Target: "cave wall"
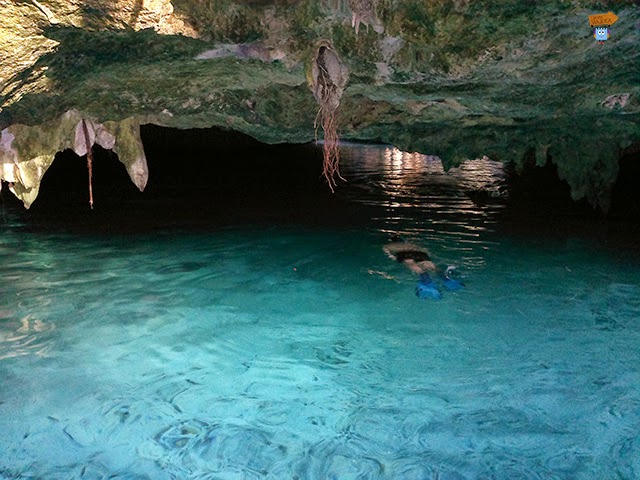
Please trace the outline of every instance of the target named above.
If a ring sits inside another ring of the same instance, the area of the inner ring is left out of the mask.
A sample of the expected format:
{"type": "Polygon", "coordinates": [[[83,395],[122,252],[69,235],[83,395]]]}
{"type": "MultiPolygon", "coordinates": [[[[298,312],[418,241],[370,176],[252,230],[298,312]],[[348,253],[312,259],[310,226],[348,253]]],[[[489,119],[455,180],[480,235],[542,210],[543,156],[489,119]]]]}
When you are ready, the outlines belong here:
{"type": "Polygon", "coordinates": [[[266,143],[303,142],[314,139],[318,105],[314,96],[313,64],[321,41],[329,45],[350,72],[336,114],[341,138],[390,143],[403,150],[439,155],[446,168],[483,155],[518,164],[533,147],[541,163],[551,157],[561,178],[570,184],[573,197],[606,209],[618,172],[619,153],[640,139],[640,9],[635,1],[592,2],[587,1],[345,0],[272,0],[268,1],[192,0],[119,0],[115,1],[1,0],[0,49],[5,55],[0,67],[0,148],[1,176],[28,207],[37,194],[38,185],[56,152],[78,142],[77,126],[84,118],[94,129],[108,132],[135,185],[143,189],[147,172],[138,126],[150,124],[180,128],[220,127],[237,130],[266,143]],[[612,27],[612,38],[600,46],[593,38],[587,15],[612,10],[620,18],[612,27]]]}

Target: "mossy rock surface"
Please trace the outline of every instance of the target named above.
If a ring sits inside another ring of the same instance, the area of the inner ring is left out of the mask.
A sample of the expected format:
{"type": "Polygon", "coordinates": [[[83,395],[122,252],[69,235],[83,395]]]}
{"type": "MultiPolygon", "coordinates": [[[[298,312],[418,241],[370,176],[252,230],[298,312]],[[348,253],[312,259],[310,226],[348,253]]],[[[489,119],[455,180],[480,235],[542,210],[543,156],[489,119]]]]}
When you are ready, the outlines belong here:
{"type": "Polygon", "coordinates": [[[640,9],[634,1],[599,2],[555,1],[377,0],[368,21],[356,33],[351,23],[353,2],[345,0],[274,0],[268,1],[194,0],[118,1],[110,2],[41,0],[37,2],[2,2],[3,14],[0,23],[0,49],[9,53],[0,71],[0,129],[19,124],[45,128],[72,108],[99,122],[128,120],[182,128],[219,126],[240,131],[265,142],[303,142],[315,138],[314,122],[318,107],[306,82],[305,59],[320,39],[329,39],[351,72],[338,115],[342,138],[387,142],[404,149],[440,155],[447,167],[474,156],[488,155],[500,160],[520,162],[524,152],[533,147],[548,153],[572,187],[575,198],[587,197],[595,204],[606,207],[607,191],[615,180],[619,150],[640,140],[640,9]],[[594,41],[587,15],[612,10],[619,18],[604,46],[594,41]]]}

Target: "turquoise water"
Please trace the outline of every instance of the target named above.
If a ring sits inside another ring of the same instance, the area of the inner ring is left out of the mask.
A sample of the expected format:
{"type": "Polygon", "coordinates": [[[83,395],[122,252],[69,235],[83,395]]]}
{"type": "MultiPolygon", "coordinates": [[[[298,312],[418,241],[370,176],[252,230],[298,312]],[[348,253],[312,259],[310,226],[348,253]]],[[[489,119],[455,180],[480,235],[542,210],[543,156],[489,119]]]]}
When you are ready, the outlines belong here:
{"type": "Polygon", "coordinates": [[[585,235],[510,235],[499,229],[505,201],[504,173],[493,161],[475,161],[445,175],[435,159],[379,147],[345,147],[343,174],[349,179],[338,198],[367,214],[366,227],[259,222],[211,229],[99,235],[30,230],[8,224],[0,240],[0,478],[97,479],[638,479],[640,472],[640,265],[631,253],[604,247],[585,235]],[[392,232],[427,246],[440,264],[456,264],[467,289],[444,293],[441,301],[423,301],[414,296],[415,276],[385,256],[381,248],[392,232]],[[470,200],[479,190],[486,193],[482,202],[470,200]]]}

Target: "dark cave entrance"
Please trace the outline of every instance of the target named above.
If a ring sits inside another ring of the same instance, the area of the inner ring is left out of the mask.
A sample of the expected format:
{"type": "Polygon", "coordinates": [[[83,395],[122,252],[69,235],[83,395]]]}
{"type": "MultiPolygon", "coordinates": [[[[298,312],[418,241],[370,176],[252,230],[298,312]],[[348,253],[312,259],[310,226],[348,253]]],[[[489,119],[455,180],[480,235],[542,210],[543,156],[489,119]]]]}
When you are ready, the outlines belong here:
{"type": "Polygon", "coordinates": [[[612,207],[609,213],[610,218],[616,220],[630,220],[640,224],[640,143],[632,146],[626,149],[621,158],[619,164],[619,172],[617,180],[612,190],[612,207]]]}
{"type": "MultiPolygon", "coordinates": [[[[86,160],[69,151],[61,152],[43,178],[39,196],[28,212],[9,192],[2,192],[3,210],[14,214],[20,222],[33,227],[95,231],[155,231],[159,229],[192,228],[210,229],[233,224],[366,225],[372,213],[366,208],[349,203],[339,190],[333,195],[322,177],[322,149],[313,143],[269,145],[237,132],[214,128],[182,130],[144,125],[141,131],[149,168],[149,181],[144,192],[140,193],[130,180],[124,167],[113,152],[94,146],[93,183],[95,210],[89,210],[86,160]]],[[[567,182],[559,180],[555,166],[549,161],[544,167],[528,166],[519,174],[507,165],[509,195],[503,219],[505,223],[517,229],[539,228],[564,229],[569,225],[585,230],[598,226],[605,229],[621,227],[638,233],[640,221],[640,148],[627,150],[621,159],[619,178],[612,191],[612,206],[607,215],[593,210],[586,202],[572,202],[567,182]]]]}
{"type": "Polygon", "coordinates": [[[93,182],[94,210],[90,210],[88,199],[88,175],[85,157],[79,157],[70,150],[60,152],[44,176],[38,197],[29,210],[24,210],[21,203],[8,192],[3,192],[3,204],[29,223],[55,229],[80,229],[106,231],[151,231],[167,228],[210,228],[239,223],[325,223],[344,220],[338,215],[329,216],[330,205],[339,203],[322,179],[322,149],[313,143],[269,145],[241,133],[216,128],[181,130],[143,124],[141,130],[149,171],[149,180],[143,193],[137,190],[115,153],[94,145],[93,182]]]}

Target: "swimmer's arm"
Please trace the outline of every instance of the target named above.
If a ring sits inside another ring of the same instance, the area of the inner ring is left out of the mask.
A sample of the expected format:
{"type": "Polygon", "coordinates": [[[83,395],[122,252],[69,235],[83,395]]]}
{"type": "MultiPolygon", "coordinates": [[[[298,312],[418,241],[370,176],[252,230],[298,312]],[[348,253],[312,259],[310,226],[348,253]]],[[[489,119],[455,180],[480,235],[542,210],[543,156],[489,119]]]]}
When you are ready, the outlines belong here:
{"type": "Polygon", "coordinates": [[[392,250],[389,245],[385,245],[384,247],[383,245],[383,250],[387,256],[389,256],[391,259],[396,260],[396,258],[393,251],[392,250]]]}

